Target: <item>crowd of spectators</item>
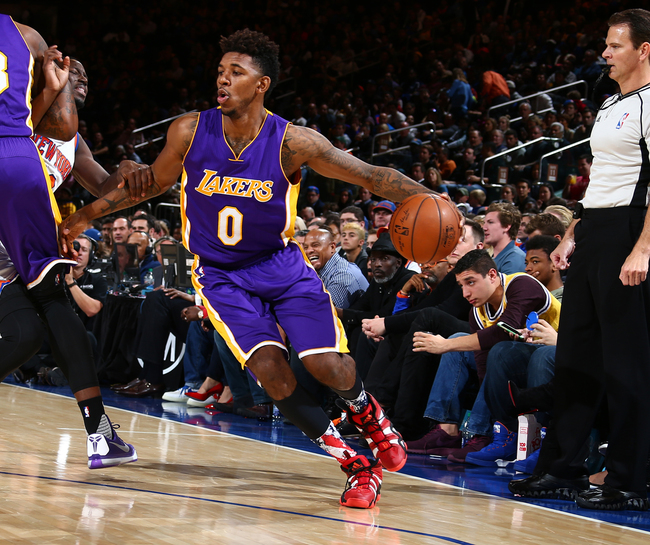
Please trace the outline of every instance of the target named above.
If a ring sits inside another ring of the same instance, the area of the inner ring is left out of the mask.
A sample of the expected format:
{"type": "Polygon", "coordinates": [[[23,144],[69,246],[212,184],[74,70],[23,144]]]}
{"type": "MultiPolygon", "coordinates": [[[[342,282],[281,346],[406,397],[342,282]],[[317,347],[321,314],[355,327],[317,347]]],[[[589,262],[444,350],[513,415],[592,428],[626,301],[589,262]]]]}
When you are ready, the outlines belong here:
{"type": "MultiPolygon", "coordinates": [[[[200,0],[189,7],[167,0],[134,8],[108,0],[63,8],[51,42],[84,63],[91,85],[79,130],[97,160],[111,172],[123,158],[151,164],[160,150],[166,125],[144,130],[137,129],[186,112],[214,107],[218,38],[246,25],[266,33],[281,45],[282,79],[266,105],[273,112],[324,134],[335,146],[375,164],[395,167],[432,190],[449,194],[468,221],[455,251],[443,261],[429,264],[410,263],[397,253],[385,231],[397,204],[303,168],[296,237],[333,297],[360,371],[371,393],[386,407],[413,452],[445,454],[460,462],[495,443],[512,441],[512,414],[507,412],[503,381],[511,380],[522,388],[541,385],[552,377],[552,348],[544,354],[543,369],[527,381],[525,371],[532,353],[517,353],[517,374],[497,367],[491,348],[511,341],[506,332],[480,333],[497,321],[491,315],[483,322],[457,280],[458,275],[477,274],[489,285],[508,289],[510,303],[530,290],[536,303],[509,304],[512,325],[523,329],[522,315],[542,309],[538,328],[528,329],[527,338],[552,347],[555,313],[537,301],[561,299],[561,279],[547,258],[571,220],[571,210],[588,186],[591,158],[588,140],[600,102],[616,89],[606,77],[599,86],[606,29],[603,24],[611,10],[608,2],[445,1],[407,5],[342,1],[329,7],[301,1],[230,2],[216,12],[210,3],[200,0]],[[468,428],[477,439],[461,446],[460,427],[464,407],[475,415],[468,428]],[[473,403],[461,402],[460,388],[474,377],[481,385],[473,403]],[[481,344],[477,350],[453,334],[478,334],[481,344]],[[421,340],[430,350],[416,350],[413,336],[429,331],[421,340]],[[443,396],[455,410],[444,415],[439,410],[443,396]],[[451,343],[443,350],[436,344],[439,337],[451,343]],[[502,422],[489,436],[496,414],[502,422]]],[[[204,307],[190,295],[157,290],[147,294],[139,328],[158,346],[137,348],[146,364],[138,376],[127,376],[116,390],[125,395],[162,395],[161,344],[171,332],[184,341],[207,345],[206,350],[187,350],[185,380],[166,396],[173,402],[196,398],[200,405],[253,417],[270,418],[271,402],[228,353],[228,348],[210,328],[204,307]]],[[[95,257],[108,259],[117,242],[135,243],[146,266],[137,273],[142,284],[148,268],[160,267],[160,243],[176,244],[181,232],[175,222],[140,214],[97,222],[95,257]]],[[[294,353],[291,362],[301,382],[327,405],[332,398],[302,373],[294,353]]],[[[69,180],[58,197],[61,202],[90,198],[69,180]]],[[[175,204],[179,193],[173,190],[161,200],[175,204]]]]}

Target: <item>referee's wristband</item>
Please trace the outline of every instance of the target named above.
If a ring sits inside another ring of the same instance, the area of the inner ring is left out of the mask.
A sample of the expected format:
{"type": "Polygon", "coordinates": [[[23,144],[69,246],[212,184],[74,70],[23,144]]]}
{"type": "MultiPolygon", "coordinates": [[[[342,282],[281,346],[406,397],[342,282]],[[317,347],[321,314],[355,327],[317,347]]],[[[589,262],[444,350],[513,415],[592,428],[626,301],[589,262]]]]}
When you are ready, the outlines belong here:
{"type": "Polygon", "coordinates": [[[74,278],[72,282],[68,284],[66,282],[66,287],[69,289],[74,286],[78,285],[75,279],[74,281],[74,278]]]}

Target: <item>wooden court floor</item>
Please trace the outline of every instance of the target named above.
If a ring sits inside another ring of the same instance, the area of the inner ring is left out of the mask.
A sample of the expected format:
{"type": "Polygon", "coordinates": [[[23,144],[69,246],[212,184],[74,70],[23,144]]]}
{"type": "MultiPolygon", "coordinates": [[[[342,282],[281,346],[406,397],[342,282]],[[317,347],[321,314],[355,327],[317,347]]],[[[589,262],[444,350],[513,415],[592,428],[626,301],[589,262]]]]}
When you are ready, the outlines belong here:
{"type": "Polygon", "coordinates": [[[385,474],[381,500],[373,510],[344,509],[337,503],[345,479],[335,463],[326,457],[159,418],[111,408],[108,415],[121,424],[120,436],[136,445],[139,461],[119,467],[92,471],[87,468],[85,437],[76,403],[72,399],[48,393],[2,384],[0,388],[0,543],[25,544],[217,544],[360,544],[395,545],[418,544],[616,544],[633,545],[650,543],[649,533],[399,474],[385,474]]]}

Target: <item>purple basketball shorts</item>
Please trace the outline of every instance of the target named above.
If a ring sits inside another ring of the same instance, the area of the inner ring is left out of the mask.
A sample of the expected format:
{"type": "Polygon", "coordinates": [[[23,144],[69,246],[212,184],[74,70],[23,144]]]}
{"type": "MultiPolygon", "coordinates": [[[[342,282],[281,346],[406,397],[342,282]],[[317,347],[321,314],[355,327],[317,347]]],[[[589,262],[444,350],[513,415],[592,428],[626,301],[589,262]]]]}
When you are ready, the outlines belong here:
{"type": "Polygon", "coordinates": [[[330,352],[343,353],[348,352],[346,336],[330,297],[314,269],[307,264],[303,253],[296,243],[290,242],[287,247],[252,265],[231,272],[201,263],[197,258],[193,271],[193,282],[204,302],[214,326],[227,343],[242,366],[259,347],[270,345],[286,348],[278,328],[278,323],[287,335],[293,347],[301,358],[308,355],[330,352]]]}

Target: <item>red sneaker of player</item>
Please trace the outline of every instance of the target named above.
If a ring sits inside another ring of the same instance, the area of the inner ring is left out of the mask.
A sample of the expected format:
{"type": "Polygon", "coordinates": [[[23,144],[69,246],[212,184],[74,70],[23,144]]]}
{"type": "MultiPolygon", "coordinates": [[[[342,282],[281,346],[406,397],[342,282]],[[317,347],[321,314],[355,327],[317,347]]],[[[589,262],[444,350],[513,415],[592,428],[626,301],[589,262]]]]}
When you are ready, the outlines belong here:
{"type": "Polygon", "coordinates": [[[371,509],[380,498],[380,492],[382,480],[382,466],[379,460],[372,462],[362,455],[358,455],[344,462],[341,468],[348,477],[345,489],[340,500],[341,505],[348,507],[367,509],[371,509]]]}
{"type": "Polygon", "coordinates": [[[362,433],[374,455],[388,471],[398,471],[405,465],[407,458],[407,447],[398,431],[394,429],[391,423],[386,417],[378,402],[366,391],[369,403],[363,413],[355,414],[347,407],[348,420],[354,424],[362,433]]]}

